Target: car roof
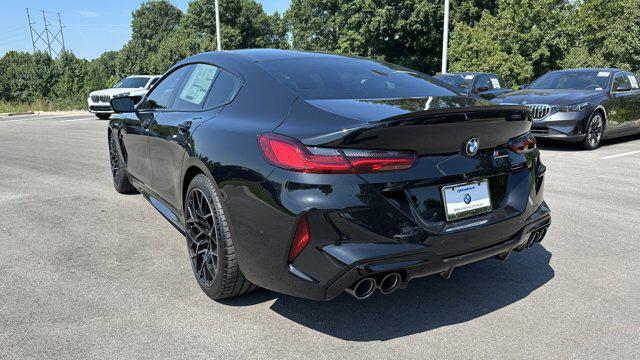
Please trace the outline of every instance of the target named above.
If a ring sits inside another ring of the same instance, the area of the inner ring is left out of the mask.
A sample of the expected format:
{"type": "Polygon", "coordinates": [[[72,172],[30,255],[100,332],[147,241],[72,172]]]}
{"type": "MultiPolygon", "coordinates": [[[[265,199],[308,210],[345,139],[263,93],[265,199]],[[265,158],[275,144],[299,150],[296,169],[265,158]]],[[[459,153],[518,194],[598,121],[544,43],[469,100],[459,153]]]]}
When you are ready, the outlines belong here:
{"type": "Polygon", "coordinates": [[[343,55],[324,52],[314,52],[274,49],[243,49],[239,50],[231,50],[207,52],[194,55],[178,63],[191,62],[196,62],[200,61],[205,62],[233,62],[237,65],[243,63],[251,63],[275,60],[292,59],[330,58],[341,59],[352,59],[375,60],[363,58],[355,56],[343,55]]]}
{"type": "Polygon", "coordinates": [[[584,72],[603,71],[612,72],[623,71],[627,71],[622,69],[614,68],[576,68],[574,69],[566,69],[551,71],[552,72],[584,72]]]}
{"type": "Polygon", "coordinates": [[[459,75],[463,76],[470,75],[480,75],[484,74],[491,75],[497,75],[498,74],[486,72],[449,72],[445,74],[437,74],[440,75],[459,75]]]}

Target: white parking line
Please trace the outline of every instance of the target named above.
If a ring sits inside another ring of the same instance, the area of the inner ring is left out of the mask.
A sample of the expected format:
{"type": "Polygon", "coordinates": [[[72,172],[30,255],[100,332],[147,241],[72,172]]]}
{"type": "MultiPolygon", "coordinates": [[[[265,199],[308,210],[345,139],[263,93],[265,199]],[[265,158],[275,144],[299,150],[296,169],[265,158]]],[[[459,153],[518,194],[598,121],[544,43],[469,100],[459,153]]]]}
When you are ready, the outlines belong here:
{"type": "Polygon", "coordinates": [[[0,124],[6,123],[27,122],[39,120],[45,121],[54,119],[67,117],[68,118],[77,118],[80,116],[86,118],[87,114],[77,114],[69,115],[71,114],[67,114],[63,115],[41,115],[34,117],[27,117],[15,119],[7,120],[0,120],[0,124]]]}
{"type": "Polygon", "coordinates": [[[600,159],[605,160],[606,160],[620,157],[632,155],[636,154],[640,154],[640,150],[636,151],[633,151],[619,154],[603,157],[600,159]]]}
{"type": "Polygon", "coordinates": [[[88,117],[86,118],[77,119],[63,120],[58,122],[61,123],[66,123],[82,121],[89,121],[94,119],[92,117],[88,117]]]}

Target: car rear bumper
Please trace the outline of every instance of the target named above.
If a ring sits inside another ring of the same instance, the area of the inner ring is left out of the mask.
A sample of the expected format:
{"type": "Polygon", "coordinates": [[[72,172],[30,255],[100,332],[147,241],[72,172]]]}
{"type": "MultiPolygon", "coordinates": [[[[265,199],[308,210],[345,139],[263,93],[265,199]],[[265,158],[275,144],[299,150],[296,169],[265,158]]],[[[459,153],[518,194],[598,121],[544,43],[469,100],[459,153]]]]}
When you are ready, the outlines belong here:
{"type": "Polygon", "coordinates": [[[390,249],[388,257],[372,261],[365,261],[354,266],[327,287],[324,300],[329,300],[334,298],[361,278],[394,272],[400,273],[402,280],[399,285],[399,289],[405,288],[411,279],[437,274],[448,278],[455,268],[492,257],[500,255],[505,259],[514,250],[521,250],[542,240],[551,222],[550,210],[544,202],[532,217],[530,222],[508,239],[501,241],[496,241],[495,245],[457,255],[447,256],[442,256],[428,250],[398,257],[394,255],[394,251],[390,249]]]}
{"type": "MultiPolygon", "coordinates": [[[[504,187],[505,194],[495,204],[493,212],[451,222],[444,221],[442,214],[428,218],[434,208],[441,208],[440,186],[461,180],[456,177],[432,180],[439,183],[426,183],[401,192],[401,196],[422,198],[418,203],[430,205],[408,209],[394,201],[393,191],[383,193],[375,186],[356,175],[328,175],[295,173],[277,169],[263,182],[241,185],[223,185],[221,189],[230,218],[238,262],[245,276],[256,285],[285,294],[317,300],[330,300],[363,276],[396,272],[402,273],[402,288],[412,278],[450,271],[456,267],[499,254],[505,254],[527,242],[531,234],[550,226],[550,212],[543,200],[544,171],[537,171],[544,168],[537,157],[528,157],[528,167],[510,172],[504,187]],[[288,255],[297,224],[302,216],[307,216],[311,241],[290,265],[288,255]]],[[[424,176],[429,166],[423,167],[419,164],[402,176],[424,176]]],[[[437,158],[441,171],[447,171],[448,167],[437,158]]],[[[491,179],[498,179],[506,175],[496,175],[491,179]]],[[[467,163],[473,160],[466,159],[460,163],[467,163]]]]}

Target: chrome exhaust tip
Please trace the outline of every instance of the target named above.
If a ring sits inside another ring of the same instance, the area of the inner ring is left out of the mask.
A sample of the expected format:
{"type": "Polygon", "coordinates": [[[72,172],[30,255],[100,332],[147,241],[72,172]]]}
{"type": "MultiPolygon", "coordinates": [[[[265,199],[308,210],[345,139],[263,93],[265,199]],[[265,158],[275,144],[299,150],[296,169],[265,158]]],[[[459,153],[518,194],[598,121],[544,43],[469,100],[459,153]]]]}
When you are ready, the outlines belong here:
{"type": "Polygon", "coordinates": [[[353,296],[359,300],[364,300],[372,295],[376,288],[376,282],[372,277],[367,277],[360,280],[345,290],[345,291],[353,296]]]}
{"type": "Polygon", "coordinates": [[[379,283],[378,288],[382,294],[389,294],[396,290],[401,281],[401,276],[397,273],[390,273],[383,277],[379,283]]]}

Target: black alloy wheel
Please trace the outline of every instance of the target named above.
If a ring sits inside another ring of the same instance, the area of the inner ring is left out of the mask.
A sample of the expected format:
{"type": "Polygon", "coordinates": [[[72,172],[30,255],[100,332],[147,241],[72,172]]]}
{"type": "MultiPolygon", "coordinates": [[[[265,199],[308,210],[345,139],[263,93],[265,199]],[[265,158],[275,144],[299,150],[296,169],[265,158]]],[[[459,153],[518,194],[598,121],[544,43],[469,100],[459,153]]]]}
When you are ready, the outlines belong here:
{"type": "Polygon", "coordinates": [[[602,116],[599,112],[595,112],[590,119],[586,130],[586,134],[585,138],[583,142],[583,147],[588,150],[592,150],[598,148],[602,139],[603,134],[604,130],[604,121],[602,116]]]}
{"type": "Polygon", "coordinates": [[[219,222],[212,209],[212,207],[202,190],[195,188],[188,193],[186,219],[187,229],[187,241],[191,263],[194,273],[200,285],[206,288],[213,286],[216,276],[218,265],[218,254],[219,222]]]}
{"type": "Polygon", "coordinates": [[[185,197],[184,208],[186,243],[193,272],[202,291],[212,299],[218,300],[243,294],[258,288],[248,280],[247,280],[241,270],[237,260],[234,243],[229,224],[229,219],[224,210],[217,190],[212,181],[206,175],[198,174],[191,180],[185,197]]]}

